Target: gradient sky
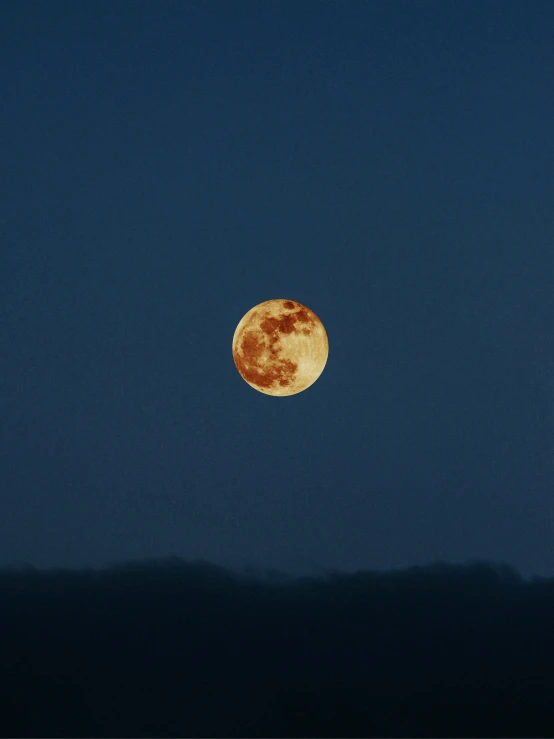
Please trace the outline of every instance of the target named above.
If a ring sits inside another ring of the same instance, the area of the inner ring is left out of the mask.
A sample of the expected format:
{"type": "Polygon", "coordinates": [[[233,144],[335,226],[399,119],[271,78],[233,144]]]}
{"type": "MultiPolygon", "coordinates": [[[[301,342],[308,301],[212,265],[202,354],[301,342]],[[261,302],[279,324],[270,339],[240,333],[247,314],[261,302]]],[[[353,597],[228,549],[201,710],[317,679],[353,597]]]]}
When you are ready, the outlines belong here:
{"type": "Polygon", "coordinates": [[[237,567],[247,563],[296,571],[317,567],[386,569],[444,560],[490,559],[514,564],[523,574],[554,574],[554,44],[554,6],[549,0],[316,2],[310,1],[14,1],[2,5],[0,24],[1,173],[0,234],[0,563],[74,567],[173,554],[237,567]],[[329,361],[319,380],[305,392],[286,398],[267,397],[249,387],[236,371],[230,350],[234,328],[247,310],[270,297],[302,301],[321,317],[330,339],[329,361]]]}

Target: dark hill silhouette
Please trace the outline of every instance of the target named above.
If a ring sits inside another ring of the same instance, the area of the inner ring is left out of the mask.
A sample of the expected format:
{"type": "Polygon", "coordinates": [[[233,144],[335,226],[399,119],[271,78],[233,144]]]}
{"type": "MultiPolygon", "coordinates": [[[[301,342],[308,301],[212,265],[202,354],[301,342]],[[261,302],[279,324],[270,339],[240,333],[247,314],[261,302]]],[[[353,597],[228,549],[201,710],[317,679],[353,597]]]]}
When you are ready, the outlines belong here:
{"type": "Polygon", "coordinates": [[[0,735],[17,737],[118,736],[297,736],[463,736],[554,737],[554,579],[523,580],[510,566],[477,563],[461,566],[442,564],[386,573],[364,572],[296,578],[278,574],[238,574],[212,564],[171,559],[128,563],[101,569],[41,571],[31,567],[0,570],[0,735]]]}

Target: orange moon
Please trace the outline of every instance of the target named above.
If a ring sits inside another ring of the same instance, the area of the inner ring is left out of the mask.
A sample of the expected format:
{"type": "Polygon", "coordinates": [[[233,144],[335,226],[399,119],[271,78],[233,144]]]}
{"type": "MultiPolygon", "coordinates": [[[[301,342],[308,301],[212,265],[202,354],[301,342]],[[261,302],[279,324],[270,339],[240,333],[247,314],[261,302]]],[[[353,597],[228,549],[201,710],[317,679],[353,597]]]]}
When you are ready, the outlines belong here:
{"type": "Polygon", "coordinates": [[[244,315],[237,326],[233,337],[232,350],[235,365],[242,378],[252,387],[262,393],[275,396],[294,395],[308,388],[319,378],[327,362],[329,347],[327,335],[324,326],[315,313],[301,303],[285,299],[272,299],[256,305],[244,315]]]}

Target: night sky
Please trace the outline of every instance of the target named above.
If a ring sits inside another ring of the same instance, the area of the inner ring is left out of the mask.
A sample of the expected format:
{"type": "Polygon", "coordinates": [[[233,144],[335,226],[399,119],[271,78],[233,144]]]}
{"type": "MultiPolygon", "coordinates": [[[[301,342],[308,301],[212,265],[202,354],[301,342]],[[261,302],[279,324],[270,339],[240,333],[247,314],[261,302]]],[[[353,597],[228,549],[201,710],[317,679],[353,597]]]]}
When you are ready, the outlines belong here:
{"type": "Polygon", "coordinates": [[[554,574],[554,94],[554,5],[548,0],[249,1],[10,1],[3,4],[0,17],[1,174],[0,231],[0,563],[69,568],[172,555],[232,567],[275,567],[289,572],[383,570],[442,561],[458,563],[479,559],[510,563],[524,574],[554,574]],[[285,398],[265,396],[246,384],[232,363],[231,342],[237,323],[251,307],[272,297],[300,301],[320,316],[329,337],[329,360],[319,380],[304,392],[285,398]]]}

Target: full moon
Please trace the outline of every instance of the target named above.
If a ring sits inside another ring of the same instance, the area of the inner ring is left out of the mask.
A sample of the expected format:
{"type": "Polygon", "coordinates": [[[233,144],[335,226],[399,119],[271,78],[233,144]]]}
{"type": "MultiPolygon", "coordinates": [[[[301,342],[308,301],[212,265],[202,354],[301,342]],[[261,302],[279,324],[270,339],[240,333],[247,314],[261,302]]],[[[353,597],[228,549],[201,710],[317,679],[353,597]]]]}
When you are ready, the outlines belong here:
{"type": "Polygon", "coordinates": [[[235,365],[242,378],[252,387],[262,393],[275,396],[294,395],[310,387],[320,376],[327,362],[329,348],[327,335],[324,326],[316,314],[303,304],[288,299],[272,299],[256,305],[244,315],[238,324],[233,337],[232,350],[235,365]]]}

